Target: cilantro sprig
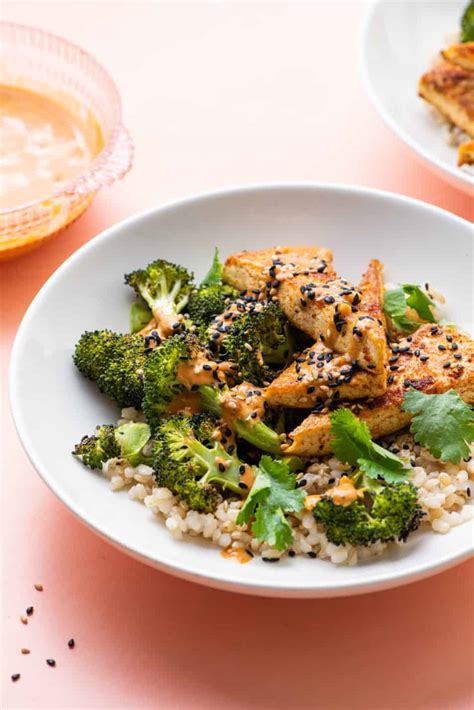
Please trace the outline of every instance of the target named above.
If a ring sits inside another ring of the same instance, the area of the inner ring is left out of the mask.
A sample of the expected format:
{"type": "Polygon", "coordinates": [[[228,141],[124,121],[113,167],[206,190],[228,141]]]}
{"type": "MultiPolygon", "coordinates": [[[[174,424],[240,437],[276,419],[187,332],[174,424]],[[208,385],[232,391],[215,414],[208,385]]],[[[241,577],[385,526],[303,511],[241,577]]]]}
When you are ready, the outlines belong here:
{"type": "Polygon", "coordinates": [[[429,450],[434,457],[443,461],[458,464],[462,458],[466,458],[470,453],[469,445],[474,441],[474,413],[472,408],[464,402],[455,390],[451,389],[443,394],[436,394],[430,395],[411,389],[405,394],[402,409],[414,415],[410,428],[417,443],[429,450]]]}
{"type": "Polygon", "coordinates": [[[223,270],[223,266],[220,261],[218,248],[215,246],[213,261],[210,268],[205,276],[201,282],[200,286],[207,286],[214,285],[218,284],[222,282],[223,270]]]}
{"type": "Polygon", "coordinates": [[[396,483],[406,480],[408,475],[400,458],[372,441],[370,433],[366,423],[359,419],[349,409],[340,409],[330,414],[331,427],[330,431],[333,451],[336,457],[344,463],[357,466],[370,478],[374,479],[379,477],[384,479],[387,483],[396,483]]]}
{"type": "Polygon", "coordinates": [[[432,311],[433,301],[418,286],[411,284],[404,284],[397,288],[386,292],[384,296],[384,312],[391,320],[394,327],[403,332],[411,333],[420,326],[420,322],[408,317],[406,313],[408,307],[412,308],[418,315],[421,320],[425,322],[435,323],[436,321],[432,311]]]}
{"type": "Polygon", "coordinates": [[[251,529],[254,536],[259,539],[267,541],[270,545],[278,550],[284,550],[293,542],[293,535],[291,527],[286,518],[285,513],[300,511],[303,507],[305,496],[304,491],[296,489],[296,481],[287,464],[278,460],[273,460],[268,456],[262,456],[258,467],[255,480],[247,498],[237,517],[237,525],[247,524],[254,517],[251,529]]]}
{"type": "Polygon", "coordinates": [[[474,0],[471,0],[466,7],[464,11],[463,15],[461,19],[461,41],[462,43],[474,41],[474,0]]]}

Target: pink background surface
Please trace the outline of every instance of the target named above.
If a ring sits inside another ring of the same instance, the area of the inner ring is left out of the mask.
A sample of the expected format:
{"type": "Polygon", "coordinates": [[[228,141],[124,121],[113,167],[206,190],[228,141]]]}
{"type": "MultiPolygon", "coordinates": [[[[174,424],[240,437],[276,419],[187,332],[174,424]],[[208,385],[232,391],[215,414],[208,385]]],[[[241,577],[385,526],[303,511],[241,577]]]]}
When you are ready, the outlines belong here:
{"type": "Polygon", "coordinates": [[[64,234],[30,255],[0,266],[2,329],[2,428],[3,708],[266,708],[467,709],[473,706],[474,561],[468,562],[431,579],[391,591],[347,599],[311,601],[264,600],[215,591],[180,581],[133,561],[93,535],[56,500],[35,473],[19,443],[10,418],[5,387],[9,350],[22,315],[43,283],[68,255],[108,226],[133,213],[180,196],[231,184],[276,180],[319,180],[361,184],[400,192],[431,202],[466,218],[473,218],[473,201],[430,173],[385,127],[368,103],[357,70],[356,38],[366,6],[356,3],[217,4],[85,3],[4,2],[3,19],[36,25],[67,36],[95,54],[111,70],[122,92],[126,122],[136,140],[135,168],[121,184],[101,192],[91,209],[64,234]],[[27,627],[18,617],[30,603],[36,610],[27,627]],[[72,651],[65,645],[72,635],[78,646],[72,651]],[[57,668],[46,667],[45,658],[56,658],[57,668]],[[32,589],[35,581],[45,585],[43,594],[32,589]],[[23,677],[14,685],[9,678],[14,671],[23,677]],[[19,655],[22,646],[32,649],[29,656],[19,655]]]}

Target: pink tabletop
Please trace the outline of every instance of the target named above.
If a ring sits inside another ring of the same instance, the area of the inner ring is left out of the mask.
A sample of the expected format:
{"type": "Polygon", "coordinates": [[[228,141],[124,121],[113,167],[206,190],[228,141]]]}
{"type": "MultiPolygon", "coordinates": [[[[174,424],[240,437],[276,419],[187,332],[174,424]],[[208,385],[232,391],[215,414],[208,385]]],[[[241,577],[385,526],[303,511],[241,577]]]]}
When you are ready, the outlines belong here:
{"type": "MultiPolygon", "coordinates": [[[[214,709],[277,708],[464,709],[473,708],[474,561],[468,562],[428,580],[386,592],[345,599],[296,602],[239,596],[189,584],[135,562],[93,535],[59,503],[37,476],[21,448],[10,417],[4,385],[2,390],[3,516],[3,621],[2,708],[145,708],[214,709]],[[35,608],[27,626],[18,618],[30,604],[35,608]],[[46,666],[46,658],[56,659],[56,668],[46,666]],[[14,684],[9,675],[19,672],[22,677],[14,684]],[[71,636],[77,643],[73,650],[66,645],[71,636]],[[43,593],[32,588],[37,582],[44,584],[43,593]],[[21,656],[22,646],[32,651],[21,656]]],[[[67,256],[108,226],[133,213],[178,197],[226,185],[279,180],[339,181],[388,189],[429,201],[466,218],[473,217],[473,201],[430,173],[386,128],[370,106],[357,73],[356,40],[365,6],[355,3],[218,4],[67,2],[4,2],[4,19],[35,25],[66,36],[93,52],[112,72],[122,93],[126,120],[136,144],[135,168],[122,183],[101,193],[90,210],[66,232],[34,253],[1,265],[3,382],[5,384],[9,350],[22,315],[43,283],[67,256]]]]}

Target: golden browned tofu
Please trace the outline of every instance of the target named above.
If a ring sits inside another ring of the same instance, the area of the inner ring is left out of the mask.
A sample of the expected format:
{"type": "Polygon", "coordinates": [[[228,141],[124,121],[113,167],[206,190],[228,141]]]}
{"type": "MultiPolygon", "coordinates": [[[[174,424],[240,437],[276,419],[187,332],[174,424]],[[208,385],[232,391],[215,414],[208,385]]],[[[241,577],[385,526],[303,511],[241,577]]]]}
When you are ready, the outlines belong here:
{"type": "Polygon", "coordinates": [[[469,164],[470,165],[474,164],[474,140],[461,144],[458,148],[458,165],[461,166],[465,164],[469,164]]]}
{"type": "Polygon", "coordinates": [[[376,372],[383,372],[387,359],[385,330],[382,321],[377,317],[372,316],[362,301],[362,292],[344,279],[328,277],[321,273],[318,280],[311,275],[300,274],[281,281],[276,296],[281,308],[291,323],[314,339],[339,353],[347,354],[350,361],[354,360],[361,368],[376,372]]]}
{"type": "MultiPolygon", "coordinates": [[[[453,330],[428,324],[419,328],[413,335],[411,341],[404,339],[393,350],[394,356],[399,358],[391,364],[388,388],[385,394],[369,402],[348,405],[357,415],[367,423],[372,435],[376,439],[404,428],[410,421],[410,414],[401,410],[404,394],[411,387],[428,394],[440,394],[452,388],[469,404],[474,404],[474,343],[471,338],[453,330]]],[[[289,435],[292,443],[285,449],[285,453],[308,457],[319,456],[330,453],[330,421],[327,413],[313,413],[289,435]]]]}
{"type": "Polygon", "coordinates": [[[448,61],[470,71],[474,72],[474,42],[466,42],[452,45],[446,49],[442,51],[442,56],[448,61]]]}
{"type": "Polygon", "coordinates": [[[316,343],[306,350],[265,389],[266,401],[272,406],[280,406],[296,408],[309,408],[328,399],[344,399],[348,400],[379,396],[385,392],[387,376],[385,370],[378,373],[372,373],[366,370],[362,370],[343,355],[336,353],[320,343],[316,343]]]}
{"type": "Polygon", "coordinates": [[[373,317],[381,321],[385,331],[387,330],[385,316],[383,308],[384,300],[384,292],[383,265],[378,259],[374,259],[369,262],[367,270],[363,275],[359,284],[359,288],[361,292],[361,301],[366,311],[373,317]]]}
{"type": "Polygon", "coordinates": [[[224,281],[240,290],[262,289],[268,283],[273,282],[282,271],[306,270],[310,273],[323,273],[332,274],[332,250],[318,247],[275,247],[256,251],[244,251],[236,253],[228,257],[224,265],[224,281]]]}
{"type": "Polygon", "coordinates": [[[467,133],[470,137],[474,137],[474,72],[445,60],[443,60],[422,76],[419,82],[418,89],[419,95],[438,109],[447,119],[467,133]]]}

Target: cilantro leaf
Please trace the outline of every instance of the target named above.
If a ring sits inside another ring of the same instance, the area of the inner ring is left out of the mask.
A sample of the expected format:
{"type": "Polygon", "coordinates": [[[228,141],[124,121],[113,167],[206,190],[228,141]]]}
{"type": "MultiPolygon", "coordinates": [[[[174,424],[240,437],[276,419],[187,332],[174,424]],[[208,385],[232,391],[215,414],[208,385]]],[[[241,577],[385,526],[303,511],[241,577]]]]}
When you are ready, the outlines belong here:
{"type": "Polygon", "coordinates": [[[471,0],[465,9],[463,15],[461,19],[461,41],[462,43],[474,41],[474,1],[471,0]]]}
{"type": "Polygon", "coordinates": [[[340,409],[330,414],[332,447],[334,453],[342,462],[352,465],[358,465],[363,472],[370,478],[382,477],[387,483],[397,483],[407,479],[407,473],[400,458],[372,441],[370,433],[366,423],[358,418],[348,409],[340,409]]]}
{"type": "Polygon", "coordinates": [[[404,332],[412,332],[420,326],[420,322],[410,318],[406,315],[407,306],[413,309],[424,322],[436,322],[431,308],[434,304],[429,298],[418,286],[411,284],[404,284],[398,288],[386,292],[384,296],[384,311],[391,320],[395,328],[404,332]]]}
{"type": "Polygon", "coordinates": [[[423,447],[428,449],[434,457],[443,461],[458,464],[462,458],[469,456],[470,452],[469,446],[474,440],[474,413],[471,407],[463,401],[456,391],[452,389],[443,394],[428,395],[411,388],[405,395],[402,409],[415,415],[411,423],[411,431],[414,435],[415,440],[423,447]]]}
{"type": "Polygon", "coordinates": [[[152,320],[152,313],[148,306],[142,300],[134,300],[131,305],[129,318],[130,326],[130,332],[135,333],[141,330],[152,320]]]}
{"type": "Polygon", "coordinates": [[[219,256],[219,252],[217,247],[215,247],[214,255],[212,264],[209,270],[204,278],[201,282],[200,286],[206,286],[218,284],[222,282],[223,271],[223,267],[220,261],[219,256]]]}
{"type": "Polygon", "coordinates": [[[285,517],[285,513],[297,512],[303,508],[305,496],[304,491],[295,488],[295,477],[290,472],[288,465],[282,461],[272,459],[268,456],[263,456],[257,469],[256,478],[247,498],[237,517],[237,524],[241,525],[249,522],[253,516],[255,520],[252,524],[252,533],[259,539],[264,540],[277,549],[283,550],[290,545],[293,539],[292,529],[285,517]]]}

